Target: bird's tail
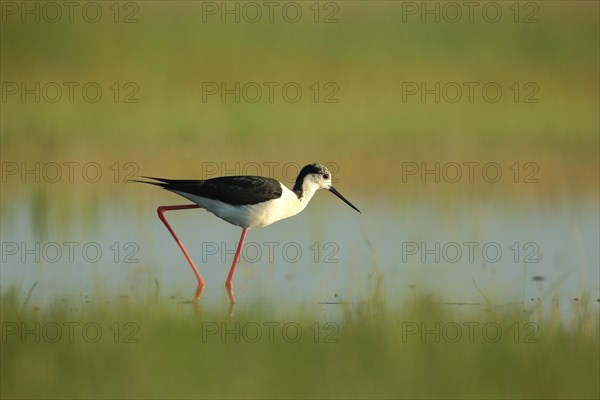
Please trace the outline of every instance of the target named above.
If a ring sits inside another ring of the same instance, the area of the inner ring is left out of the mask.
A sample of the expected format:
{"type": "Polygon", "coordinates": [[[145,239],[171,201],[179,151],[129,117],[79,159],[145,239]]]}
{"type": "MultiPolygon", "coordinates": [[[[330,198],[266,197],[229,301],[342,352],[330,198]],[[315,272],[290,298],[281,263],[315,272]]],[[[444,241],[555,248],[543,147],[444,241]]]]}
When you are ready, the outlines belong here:
{"type": "Polygon", "coordinates": [[[147,176],[140,176],[140,178],[148,179],[153,180],[158,182],[147,181],[136,179],[131,179],[127,182],[133,182],[144,183],[153,185],[161,187],[166,189],[170,189],[187,185],[192,185],[199,184],[203,182],[202,180],[179,180],[173,179],[159,178],[147,176]]]}
{"type": "Polygon", "coordinates": [[[143,183],[158,186],[164,188],[168,187],[170,180],[166,179],[152,177],[146,176],[140,176],[140,178],[148,179],[157,181],[159,182],[146,181],[148,180],[130,179],[126,181],[128,182],[143,183]]]}

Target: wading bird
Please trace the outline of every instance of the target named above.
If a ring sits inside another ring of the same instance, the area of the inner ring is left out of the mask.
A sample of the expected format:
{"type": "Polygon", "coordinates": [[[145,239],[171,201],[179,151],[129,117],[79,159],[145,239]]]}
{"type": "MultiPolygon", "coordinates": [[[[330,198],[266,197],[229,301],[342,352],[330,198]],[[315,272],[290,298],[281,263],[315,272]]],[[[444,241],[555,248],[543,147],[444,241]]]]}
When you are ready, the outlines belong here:
{"type": "Polygon", "coordinates": [[[235,302],[233,291],[233,278],[248,229],[267,226],[282,219],[296,215],[305,208],[317,190],[326,188],[355,210],[361,212],[338,192],[332,185],[332,176],[327,168],[319,164],[309,164],[302,168],[291,191],[285,185],[275,179],[258,176],[234,176],[220,177],[204,180],[177,180],[142,176],[153,181],[134,180],[134,181],[158,186],[175,193],[193,202],[195,204],[164,206],[157,207],[158,216],[172,235],[187,259],[198,281],[198,286],[195,298],[199,299],[204,289],[205,281],[186,249],[166,219],[164,213],[168,211],[198,208],[204,208],[218,217],[243,229],[232,265],[225,284],[231,303],[235,302]]]}

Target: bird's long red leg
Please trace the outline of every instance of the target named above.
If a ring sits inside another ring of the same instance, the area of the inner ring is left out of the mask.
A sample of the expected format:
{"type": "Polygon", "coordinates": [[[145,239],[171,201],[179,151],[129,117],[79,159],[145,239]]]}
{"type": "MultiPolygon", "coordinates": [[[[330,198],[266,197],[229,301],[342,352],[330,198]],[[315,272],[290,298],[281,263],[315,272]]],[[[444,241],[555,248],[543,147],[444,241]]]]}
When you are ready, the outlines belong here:
{"type": "Polygon", "coordinates": [[[247,233],[247,228],[243,228],[238,247],[229,273],[225,284],[231,303],[235,303],[233,291],[233,279],[236,267],[239,260],[244,241],[247,233]]]}
{"type": "Polygon", "coordinates": [[[178,237],[166,219],[164,215],[165,211],[179,210],[199,208],[201,207],[195,204],[191,204],[189,205],[159,206],[157,209],[158,216],[170,232],[184,254],[192,269],[198,281],[198,287],[196,291],[195,298],[197,301],[201,296],[205,285],[205,281],[199,272],[193,261],[191,257],[178,237]]]}

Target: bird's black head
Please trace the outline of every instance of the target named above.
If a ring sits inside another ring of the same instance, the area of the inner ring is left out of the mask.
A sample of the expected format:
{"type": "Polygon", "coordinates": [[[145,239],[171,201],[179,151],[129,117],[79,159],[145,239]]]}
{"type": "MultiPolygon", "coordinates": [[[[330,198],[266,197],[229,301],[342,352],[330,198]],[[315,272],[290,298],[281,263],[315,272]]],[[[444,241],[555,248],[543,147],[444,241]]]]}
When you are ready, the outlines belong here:
{"type": "Polygon", "coordinates": [[[360,213],[360,211],[339,193],[332,185],[332,176],[329,170],[321,164],[314,163],[306,165],[302,168],[296,180],[293,190],[299,197],[302,197],[304,192],[310,190],[327,189],[333,193],[351,207],[360,213]]]}
{"type": "Polygon", "coordinates": [[[331,185],[331,174],[325,166],[315,163],[312,164],[309,164],[303,167],[299,173],[294,186],[294,189],[301,188],[303,183],[305,179],[309,179],[315,183],[322,182],[326,182],[328,181],[331,185]]]}

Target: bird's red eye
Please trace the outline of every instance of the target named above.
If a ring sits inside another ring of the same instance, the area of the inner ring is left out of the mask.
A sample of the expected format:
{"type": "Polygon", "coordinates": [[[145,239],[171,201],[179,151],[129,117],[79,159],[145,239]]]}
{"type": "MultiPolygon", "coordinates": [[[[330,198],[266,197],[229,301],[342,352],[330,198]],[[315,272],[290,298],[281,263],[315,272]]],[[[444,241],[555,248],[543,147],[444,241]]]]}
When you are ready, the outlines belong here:
{"type": "Polygon", "coordinates": [[[325,173],[324,175],[323,173],[323,178],[325,179],[329,179],[330,178],[329,174],[325,173]]]}

